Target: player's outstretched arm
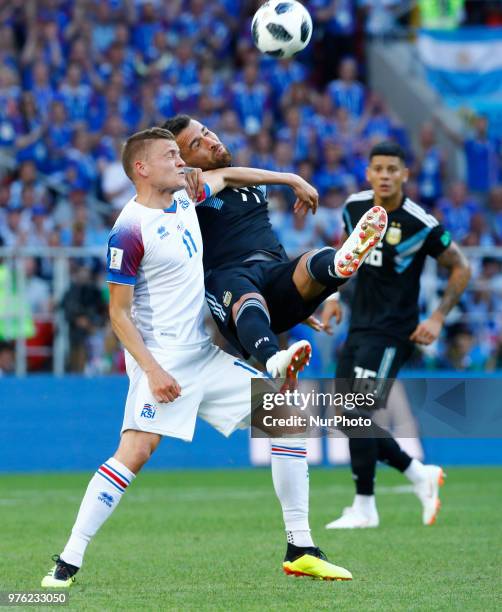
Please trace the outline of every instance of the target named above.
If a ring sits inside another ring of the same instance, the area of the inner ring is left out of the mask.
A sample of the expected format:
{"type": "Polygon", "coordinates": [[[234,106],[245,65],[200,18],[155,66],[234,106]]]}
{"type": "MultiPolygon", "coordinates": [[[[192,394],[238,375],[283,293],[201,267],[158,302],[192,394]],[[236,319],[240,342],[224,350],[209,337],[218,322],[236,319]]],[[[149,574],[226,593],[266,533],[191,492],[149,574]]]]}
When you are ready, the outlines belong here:
{"type": "Polygon", "coordinates": [[[131,319],[130,315],[134,286],[114,283],[109,283],[110,295],[109,313],[112,327],[117,336],[124,346],[133,357],[147,376],[150,388],[155,399],[160,402],[172,402],[181,394],[181,390],[176,380],[163,369],[147,348],[138,330],[131,319]]]}
{"type": "Polygon", "coordinates": [[[468,283],[471,276],[471,270],[469,262],[456,243],[452,242],[448,248],[436,259],[439,265],[448,269],[449,273],[448,283],[438,308],[433,312],[429,318],[419,324],[410,337],[411,341],[426,345],[430,344],[438,338],[444,323],[445,318],[450,311],[458,302],[468,283]]]}
{"type": "Polygon", "coordinates": [[[212,194],[217,193],[227,187],[243,187],[257,185],[266,185],[273,184],[290,186],[293,190],[297,199],[294,206],[294,212],[306,212],[310,209],[314,214],[317,210],[319,197],[317,190],[302,178],[296,174],[290,173],[284,173],[253,168],[233,167],[229,167],[203,172],[203,178],[210,188],[212,194]]]}

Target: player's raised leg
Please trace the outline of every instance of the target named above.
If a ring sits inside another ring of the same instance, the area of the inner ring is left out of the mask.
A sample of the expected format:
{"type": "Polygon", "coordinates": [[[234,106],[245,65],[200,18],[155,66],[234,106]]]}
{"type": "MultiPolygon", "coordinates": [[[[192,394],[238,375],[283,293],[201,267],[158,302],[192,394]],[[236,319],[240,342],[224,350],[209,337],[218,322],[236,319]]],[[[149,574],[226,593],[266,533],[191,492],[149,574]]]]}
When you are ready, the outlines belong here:
{"type": "Polygon", "coordinates": [[[300,259],[293,274],[293,281],[299,293],[306,302],[314,300],[322,294],[326,295],[326,290],[333,292],[347,279],[354,275],[368,256],[378,245],[386,232],[387,224],[387,212],[381,207],[375,206],[363,215],[352,232],[338,249],[327,247],[304,254],[300,259]]]}
{"type": "Polygon", "coordinates": [[[41,582],[41,587],[52,588],[69,588],[75,580],[75,575],[82,565],[85,551],[92,538],[103,524],[113,513],[128,488],[141,468],[148,460],[160,441],[160,436],[152,433],[128,430],[123,435],[117,452],[100,466],[90,481],[80,506],[78,514],[69,539],[61,554],[53,557],[55,564],[41,582]]]}

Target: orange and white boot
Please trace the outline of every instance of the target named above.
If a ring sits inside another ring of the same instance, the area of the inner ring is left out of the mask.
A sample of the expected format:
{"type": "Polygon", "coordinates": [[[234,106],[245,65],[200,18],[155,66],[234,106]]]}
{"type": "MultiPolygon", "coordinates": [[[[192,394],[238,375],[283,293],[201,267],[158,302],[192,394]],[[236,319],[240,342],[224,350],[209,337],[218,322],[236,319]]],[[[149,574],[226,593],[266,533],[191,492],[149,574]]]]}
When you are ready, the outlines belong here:
{"type": "Polygon", "coordinates": [[[344,243],[337,251],[334,260],[336,275],[342,278],[348,278],[355,274],[366,258],[378,245],[386,232],[388,219],[387,214],[384,208],[375,205],[363,215],[350,235],[344,243]]]}

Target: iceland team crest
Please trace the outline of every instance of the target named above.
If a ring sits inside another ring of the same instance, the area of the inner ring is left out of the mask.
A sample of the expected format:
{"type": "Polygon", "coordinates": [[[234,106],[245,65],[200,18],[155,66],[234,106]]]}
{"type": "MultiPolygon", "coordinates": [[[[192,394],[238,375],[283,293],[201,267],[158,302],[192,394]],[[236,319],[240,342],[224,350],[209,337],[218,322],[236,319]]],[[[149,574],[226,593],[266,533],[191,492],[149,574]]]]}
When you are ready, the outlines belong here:
{"type": "Polygon", "coordinates": [[[156,408],[153,404],[145,403],[143,407],[141,412],[140,417],[147,419],[153,419],[155,416],[156,412],[156,408]]]}
{"type": "Polygon", "coordinates": [[[190,204],[190,201],[183,197],[181,197],[179,201],[180,204],[182,209],[184,210],[188,208],[190,204]]]}

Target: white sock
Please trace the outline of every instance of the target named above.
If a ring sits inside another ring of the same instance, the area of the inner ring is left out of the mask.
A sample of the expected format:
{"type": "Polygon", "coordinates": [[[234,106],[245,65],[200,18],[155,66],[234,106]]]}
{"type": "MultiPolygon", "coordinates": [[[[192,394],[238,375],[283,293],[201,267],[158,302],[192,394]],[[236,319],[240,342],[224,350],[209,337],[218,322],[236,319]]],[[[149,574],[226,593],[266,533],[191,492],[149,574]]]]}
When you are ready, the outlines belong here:
{"type": "Polygon", "coordinates": [[[110,458],[101,465],[90,481],[83,499],[70,537],[60,557],[67,563],[81,568],[86,547],[101,526],[110,516],[117,506],[123,494],[135,476],[128,468],[114,458],[110,458]]]}
{"type": "Polygon", "coordinates": [[[369,515],[377,513],[376,503],[374,495],[362,495],[356,494],[353,504],[353,507],[358,511],[365,515],[369,515]]]}
{"type": "Polygon", "coordinates": [[[308,466],[306,456],[306,440],[301,438],[280,439],[271,439],[271,465],[274,488],[281,504],[288,542],[297,546],[305,547],[314,546],[311,536],[308,517],[309,507],[309,485],[308,466]]]}
{"type": "Polygon", "coordinates": [[[427,472],[424,465],[416,459],[412,459],[412,460],[408,468],[403,472],[406,476],[412,483],[417,484],[423,481],[427,476],[427,472]]]}

